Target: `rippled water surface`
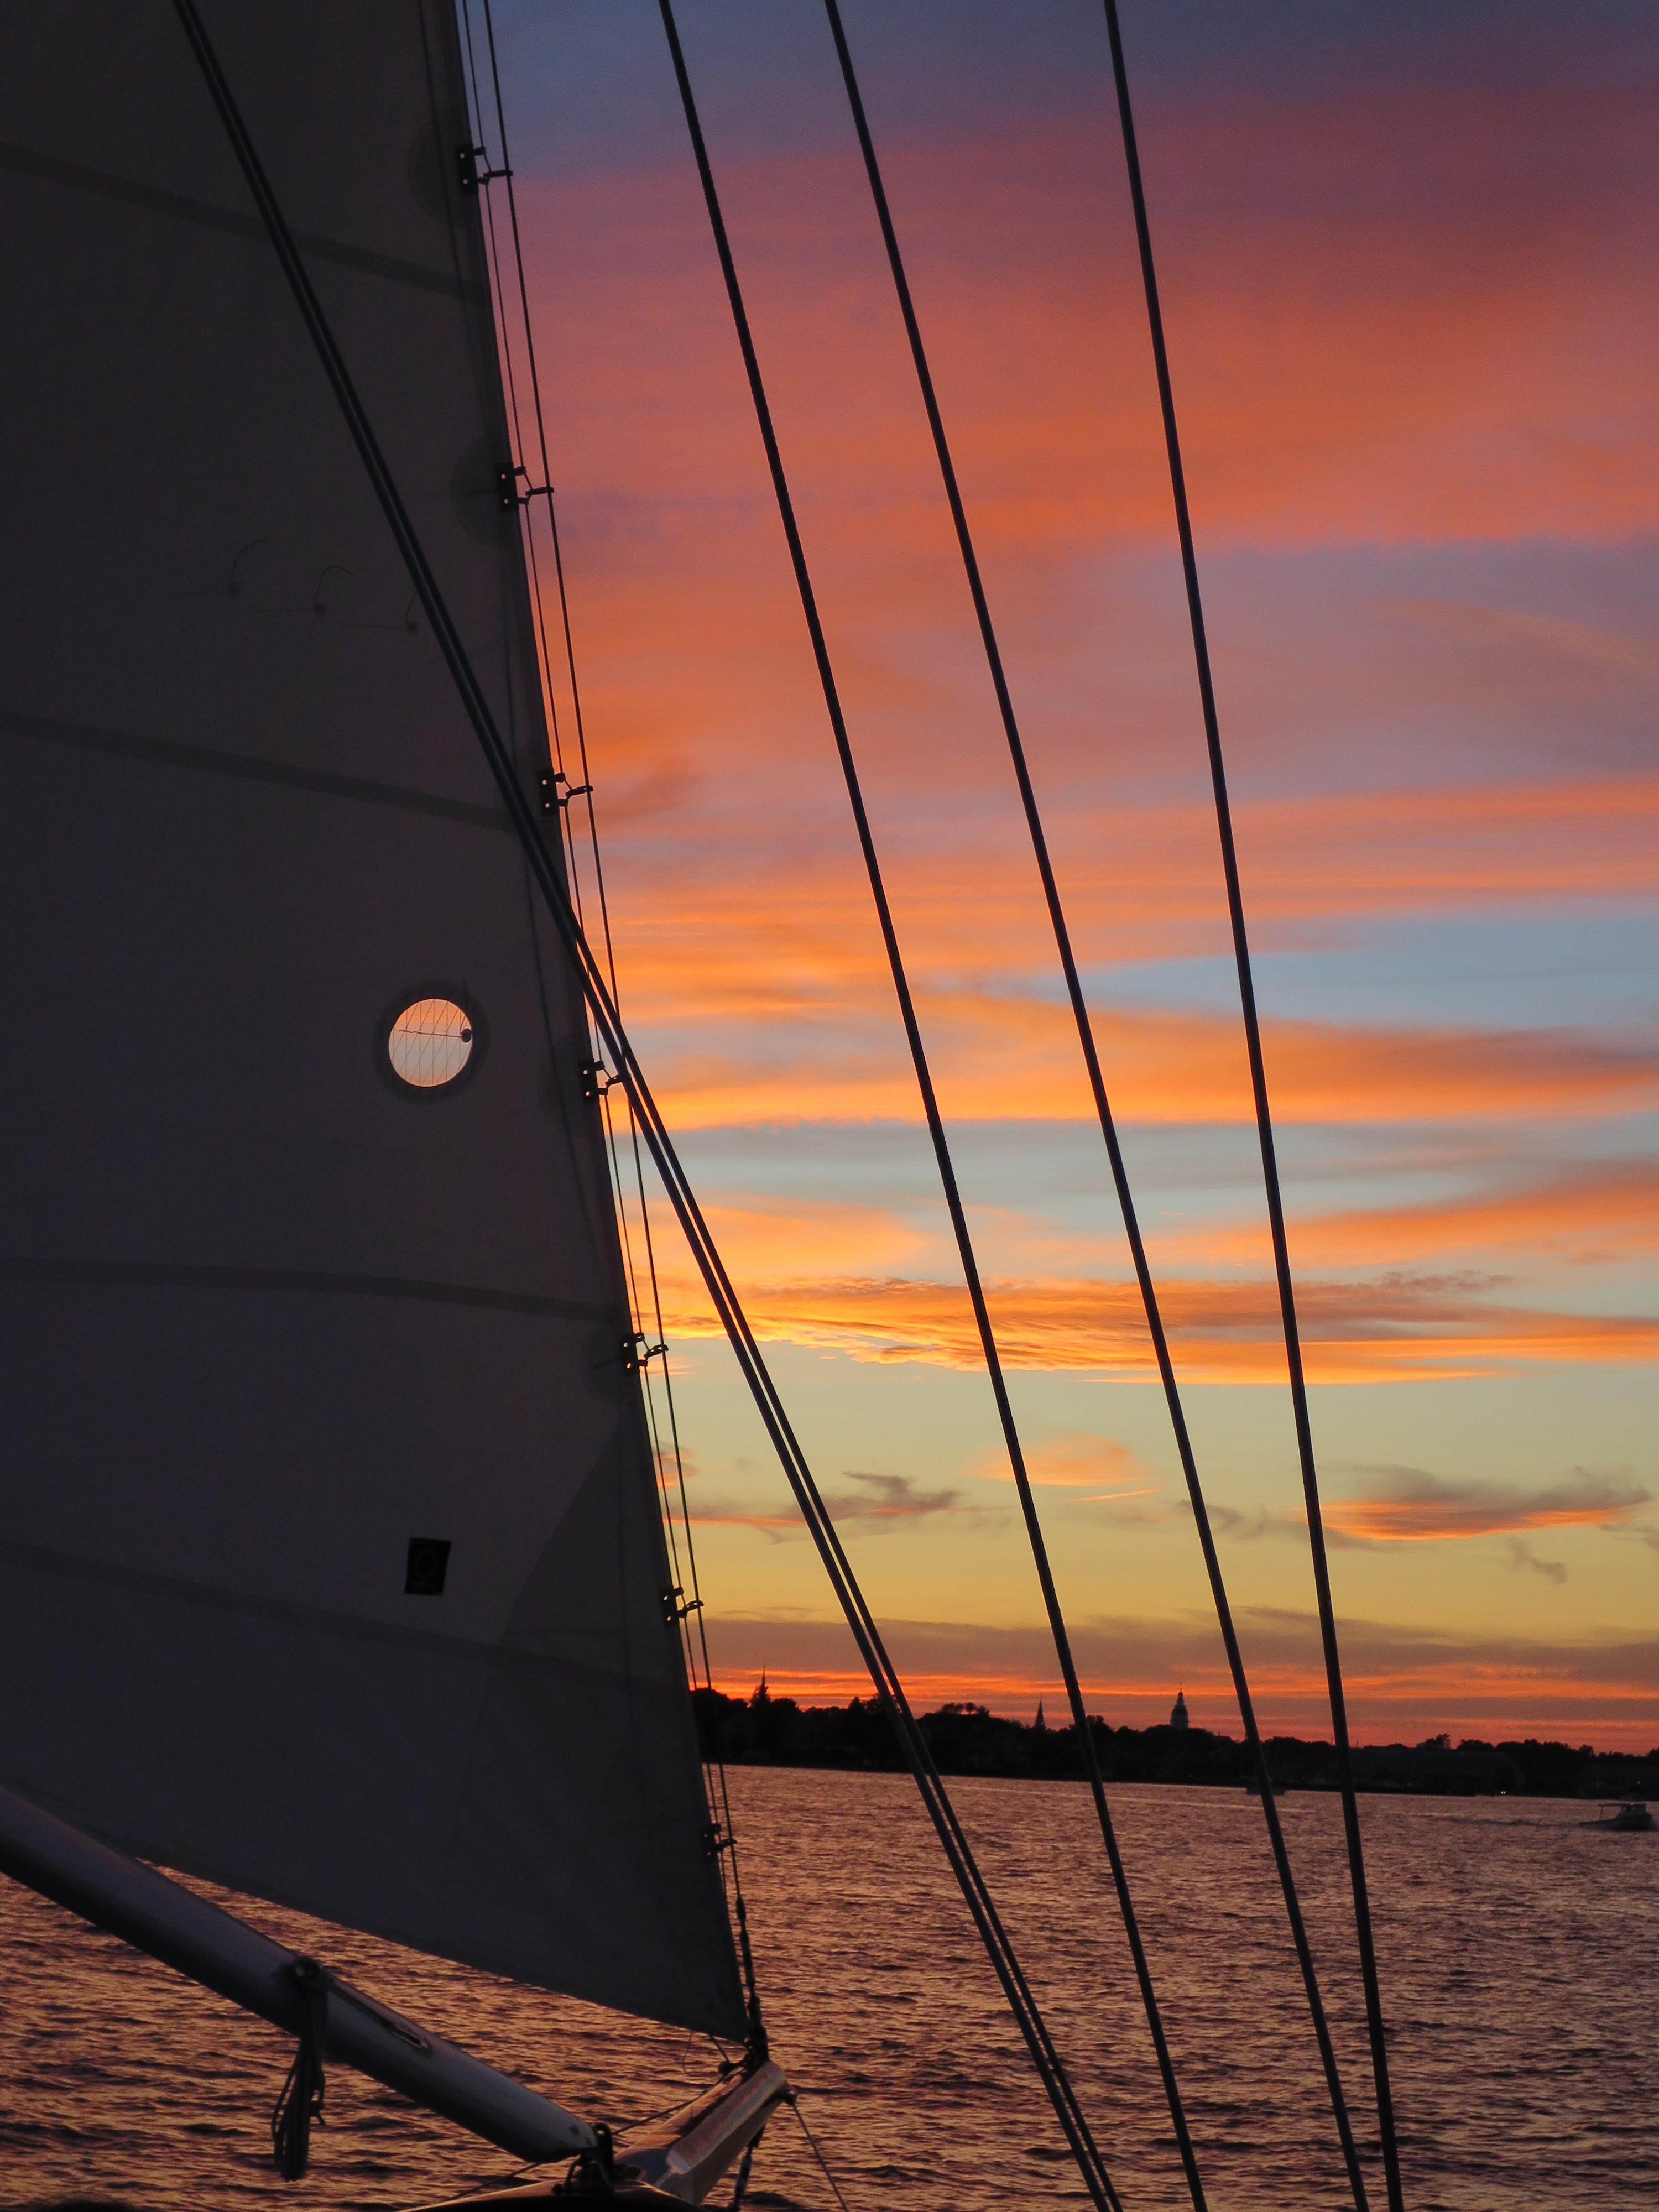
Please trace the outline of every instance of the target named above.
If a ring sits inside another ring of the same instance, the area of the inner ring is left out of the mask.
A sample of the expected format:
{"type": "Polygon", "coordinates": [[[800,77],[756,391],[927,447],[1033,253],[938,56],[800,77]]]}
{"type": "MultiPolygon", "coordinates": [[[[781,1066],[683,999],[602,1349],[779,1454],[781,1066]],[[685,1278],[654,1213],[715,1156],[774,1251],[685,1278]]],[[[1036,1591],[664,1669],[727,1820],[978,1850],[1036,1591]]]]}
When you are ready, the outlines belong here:
{"type": "MultiPolygon", "coordinates": [[[[1410,2207],[1572,2209],[1659,2203],[1659,2045],[1651,1999],[1659,1916],[1659,1836],[1597,1832],[1593,1808],[1543,1801],[1367,1798],[1362,1803],[1410,2207]]],[[[742,1770],[731,1778],[770,2033],[854,2212],[975,2212],[1082,2201],[1060,2141],[908,1783],[896,1778],[742,1770]]],[[[508,2178],[511,2161],[336,2069],[307,2181],[285,2188],[269,2170],[267,2118],[291,2053],[285,2039],[0,1881],[0,2205],[88,2191],[143,2206],[410,2206],[508,2178]]],[[[1346,2202],[1341,2169],[1256,1802],[1232,1791],[1121,1787],[1113,1798],[1212,2206],[1291,2212],[1346,2202]]],[[[1127,2207],[1187,2202],[1087,1796],[1081,1786],[983,1780],[951,1785],[1127,2207]]],[[[709,2046],[253,1906],[248,1917],[325,1959],[398,2008],[588,2115],[621,2124],[675,2102],[712,2075],[709,2046]]],[[[1281,1803],[1356,2114],[1365,2112],[1368,2081],[1335,1802],[1292,1794],[1281,1803]]],[[[832,2203],[793,2118],[780,2116],[760,2148],[748,2202],[757,2209],[832,2203]]]]}

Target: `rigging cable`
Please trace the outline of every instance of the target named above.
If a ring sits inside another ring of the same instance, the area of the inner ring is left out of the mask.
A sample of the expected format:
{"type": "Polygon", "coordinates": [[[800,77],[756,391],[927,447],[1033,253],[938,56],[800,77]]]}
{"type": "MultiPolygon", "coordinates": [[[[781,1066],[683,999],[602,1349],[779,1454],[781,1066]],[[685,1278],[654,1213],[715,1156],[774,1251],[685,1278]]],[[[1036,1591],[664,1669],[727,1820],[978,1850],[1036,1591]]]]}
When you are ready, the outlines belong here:
{"type": "Polygon", "coordinates": [[[800,2127],[807,2142],[841,2212],[848,2212],[845,2197],[801,2109],[799,2089],[792,2091],[786,2100],[800,2127]]]}
{"type": "Polygon", "coordinates": [[[1205,2196],[889,901],[671,1],[659,0],[781,520],[980,1340],[1194,2212],[1205,2212],[1205,2196]]]}
{"type": "Polygon", "coordinates": [[[1121,2203],[608,989],[193,0],[174,0],[173,7],[493,779],[531,874],[576,971],[596,1029],[626,1087],[655,1165],[775,1449],[1092,2200],[1101,2212],[1121,2212],[1121,2203]]]}
{"type": "Polygon", "coordinates": [[[837,0],[823,0],[881,229],[994,688],[1005,732],[1146,1317],[1246,1736],[1357,2211],[1366,2212],[1365,2190],[1336,2058],[1149,1261],[1105,1084],[1091,1018],[975,550],[837,0]]]}
{"type": "Polygon", "coordinates": [[[1103,0],[1178,530],[1206,738],[1210,764],[1265,1183],[1322,1635],[1383,2157],[1389,2212],[1403,2212],[1401,2188],[1385,2036],[1347,1727],[1340,1656],[1291,1273],[1255,995],[1174,398],[1116,0],[1103,0]]]}
{"type": "MultiPolygon", "coordinates": [[[[488,155],[479,173],[514,442],[515,478],[530,479],[491,188],[498,179],[505,185],[519,313],[540,467],[539,483],[520,500],[556,777],[555,794],[576,918],[583,925],[581,878],[571,805],[576,795],[584,799],[607,973],[614,1002],[620,997],[561,544],[491,3],[483,0],[482,9],[500,154],[499,165],[488,155]],[[581,781],[572,787],[566,768],[534,528],[536,498],[544,496],[581,781]]],[[[599,1097],[636,1338],[660,1348],[669,1445],[665,1450],[648,1357],[641,1362],[639,1372],[668,1547],[674,1598],[690,1597],[678,1609],[683,1653],[692,1688],[706,1692],[712,1724],[714,1686],[639,1133],[629,1105],[628,1131],[655,1334],[647,1340],[617,1134],[607,1085],[599,1097]],[[671,1454],[679,1506],[678,1529],[667,1475],[671,1454]],[[684,1581],[679,1562],[682,1531],[686,1560],[684,1581]]],[[[723,1889],[730,1859],[731,1897],[755,2048],[763,2051],[764,2036],[726,1769],[717,1748],[702,1760],[710,1830],[724,1844],[716,1853],[723,1889]]],[[[484,105],[472,33],[471,0],[462,0],[461,15],[473,107],[480,141],[487,141],[484,105]]]]}

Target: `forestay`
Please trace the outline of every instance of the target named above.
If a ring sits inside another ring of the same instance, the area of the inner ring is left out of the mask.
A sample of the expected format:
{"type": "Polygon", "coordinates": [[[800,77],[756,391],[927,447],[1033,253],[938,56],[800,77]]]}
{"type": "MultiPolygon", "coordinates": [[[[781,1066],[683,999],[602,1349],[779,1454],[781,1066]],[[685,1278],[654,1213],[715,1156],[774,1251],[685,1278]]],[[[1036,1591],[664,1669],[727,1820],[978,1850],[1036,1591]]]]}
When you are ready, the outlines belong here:
{"type": "MultiPolygon", "coordinates": [[[[740,2036],[744,2012],[707,1819],[637,1382],[623,1356],[629,1322],[596,1109],[582,1094],[582,1006],[171,7],[161,0],[36,0],[9,9],[0,112],[3,541],[0,541],[0,912],[9,955],[0,1248],[5,1419],[0,1493],[0,1782],[139,1854],[427,1950],[683,2025],[740,2036]]],[[[478,209],[457,153],[471,141],[447,0],[220,0],[208,25],[472,659],[532,793],[548,763],[517,518],[498,478],[508,457],[478,209]]]]}

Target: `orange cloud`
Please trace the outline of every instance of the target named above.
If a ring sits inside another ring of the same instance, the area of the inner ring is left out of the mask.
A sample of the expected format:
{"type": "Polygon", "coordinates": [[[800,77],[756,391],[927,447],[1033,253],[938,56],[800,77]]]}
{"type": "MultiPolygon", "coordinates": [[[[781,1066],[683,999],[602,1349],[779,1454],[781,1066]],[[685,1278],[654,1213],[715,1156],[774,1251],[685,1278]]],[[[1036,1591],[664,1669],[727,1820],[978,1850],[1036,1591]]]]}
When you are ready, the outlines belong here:
{"type": "MultiPolygon", "coordinates": [[[[1396,1278],[1377,1285],[1304,1281],[1297,1290],[1304,1358],[1310,1380],[1326,1384],[1398,1382],[1498,1375],[1545,1364],[1647,1364],[1659,1358],[1659,1319],[1554,1313],[1496,1304],[1458,1279],[1396,1278]]],[[[955,1285],[891,1278],[739,1285],[757,1334],[880,1362],[917,1362],[974,1371],[982,1364],[979,1341],[965,1291],[955,1285]]],[[[1134,1285],[1076,1280],[993,1284],[988,1294],[1002,1356],[1010,1368],[1110,1373],[1141,1380],[1156,1376],[1139,1293],[1134,1285]]],[[[1178,1369],[1190,1382],[1281,1383],[1286,1374],[1277,1295],[1272,1284],[1176,1280],[1160,1285],[1161,1301],[1178,1369]]],[[[664,1284],[676,1334],[717,1334],[719,1325],[685,1282],[664,1284]]]]}
{"type": "MultiPolygon", "coordinates": [[[[1652,457],[1628,430],[1645,423],[1651,350],[1642,317],[1652,197],[1638,86],[1579,87],[1571,132],[1533,89],[1443,90],[1426,76],[1412,91],[1329,82],[1316,104],[1237,92],[1149,121],[1146,155],[1200,532],[1264,539],[1613,534],[1647,528],[1659,500],[1652,457]],[[1540,197],[1539,137],[1575,162],[1540,197]]],[[[1080,122],[1075,110],[965,143],[885,141],[887,179],[982,539],[1097,540],[1107,530],[1168,537],[1169,509],[1133,240],[1107,103],[1080,122]]],[[[683,147],[637,167],[519,185],[550,385],[577,386],[582,433],[606,479],[631,488],[650,478],[639,420],[674,426],[664,451],[698,487],[758,465],[694,174],[683,147]]],[[[934,491],[913,385],[850,131],[823,149],[763,158],[718,137],[713,149],[787,451],[807,496],[828,483],[866,508],[872,489],[934,491]]]]}
{"type": "Polygon", "coordinates": [[[1450,1540],[1577,1527],[1609,1528],[1626,1522],[1651,1499],[1651,1492],[1630,1478],[1577,1471],[1564,1482],[1530,1491],[1495,1483],[1452,1482],[1415,1470],[1402,1470],[1380,1496],[1328,1501],[1323,1511],[1327,1528],[1339,1540],[1362,1545],[1450,1540]]]}
{"type": "Polygon", "coordinates": [[[932,1242],[892,1210],[850,1201],[820,1201],[793,1197],[784,1200],[716,1200],[705,1205],[703,1212],[730,1271],[743,1278],[797,1274],[805,1262],[833,1272],[851,1266],[878,1268],[915,1260],[932,1242]]]}
{"type": "MultiPolygon", "coordinates": [[[[914,1087],[864,876],[847,842],[806,845],[792,835],[699,853],[647,838],[614,903],[624,1000],[672,1120],[682,1127],[811,1119],[918,1118],[914,1087]]],[[[1659,900],[1659,777],[1305,799],[1238,810],[1248,893],[1257,922],[1291,925],[1448,907],[1504,909],[1564,900],[1601,904],[1659,900]]],[[[985,1118],[1090,1118],[1070,1016],[1054,1002],[1053,946],[1029,854],[1017,841],[965,848],[945,826],[937,851],[900,851],[892,871],[900,926],[948,1111],[985,1118]]],[[[1276,1114],[1287,1121],[1602,1115],[1644,1109],[1659,1098],[1659,1055],[1649,1040],[1556,1030],[1374,1029],[1283,1020],[1268,1024],[1267,1051],[1276,1114]]],[[[1212,820],[1202,808],[1114,810],[1068,808],[1060,862],[1075,940],[1091,963],[1224,947],[1212,820]]],[[[1238,1023],[1231,1010],[1158,1013],[1111,1006],[1109,980],[1096,988],[1095,1023],[1115,1109],[1123,1118],[1159,1121],[1248,1121],[1251,1109],[1238,1023]]]]}
{"type": "MultiPolygon", "coordinates": [[[[1130,1449],[1116,1440],[1080,1431],[1053,1433],[1025,1453],[1027,1471],[1034,1484],[1082,1492],[1096,1502],[1149,1498],[1161,1494],[1163,1486],[1130,1449]]],[[[992,1454],[977,1471],[989,1480],[1012,1480],[1006,1455],[992,1454]]]]}
{"type": "MultiPolygon", "coordinates": [[[[1498,1255],[1521,1254],[1586,1265],[1641,1259],[1659,1251],[1659,1164],[1638,1159],[1586,1170],[1517,1188],[1422,1205],[1365,1209],[1297,1220],[1290,1233],[1298,1264],[1334,1269],[1406,1266],[1455,1255],[1479,1255],[1487,1265],[1498,1255]]],[[[1200,1251],[1208,1261],[1257,1261],[1262,1245],[1259,1230],[1192,1231],[1161,1240],[1162,1252],[1200,1251]]]]}
{"type": "MultiPolygon", "coordinates": [[[[1413,1027],[1364,1029],[1312,1021],[1265,1022],[1264,1048],[1276,1120],[1281,1122],[1346,1123],[1537,1116],[1561,1119],[1626,1115],[1659,1103],[1659,1049],[1647,1043],[1577,1032],[1413,1027]]],[[[886,1010],[823,987],[816,1012],[775,978],[771,1015],[761,1030],[759,1006],[744,1009],[758,1030],[752,1052],[739,1049],[741,1032],[691,1048],[660,1037],[652,1054],[655,1091],[672,1125],[682,1129],[799,1121],[921,1120],[914,1073],[886,1010]]],[[[915,993],[945,1110],[962,1119],[1092,1120],[1070,1013],[1037,1000],[965,988],[946,994],[923,987],[915,993]]],[[[1096,1007],[1092,1021],[1115,1113],[1123,1121],[1247,1124],[1254,1115],[1239,1024],[1232,1016],[1096,1007]]],[[[679,1022],[692,1026],[694,1009],[678,1008],[679,1022]]]]}
{"type": "MultiPolygon", "coordinates": [[[[1257,925],[1571,902],[1603,905],[1659,900],[1659,776],[1341,794],[1237,806],[1236,818],[1249,905],[1257,925]]],[[[677,867],[672,903],[652,896],[647,882],[618,919],[629,987],[653,1013],[664,1001],[714,1015],[878,997],[888,986],[852,833],[806,850],[750,839],[740,852],[720,848],[716,868],[677,867]]],[[[1200,940],[1222,949],[1224,917],[1213,816],[1202,805],[1118,808],[1073,799],[1053,829],[1069,919],[1083,957],[1096,961],[1187,951],[1200,940]]],[[[945,823],[936,825],[937,849],[890,855],[907,955],[920,973],[939,978],[1015,979],[1053,970],[1054,950],[1029,851],[1015,838],[970,845],[945,823]]]]}

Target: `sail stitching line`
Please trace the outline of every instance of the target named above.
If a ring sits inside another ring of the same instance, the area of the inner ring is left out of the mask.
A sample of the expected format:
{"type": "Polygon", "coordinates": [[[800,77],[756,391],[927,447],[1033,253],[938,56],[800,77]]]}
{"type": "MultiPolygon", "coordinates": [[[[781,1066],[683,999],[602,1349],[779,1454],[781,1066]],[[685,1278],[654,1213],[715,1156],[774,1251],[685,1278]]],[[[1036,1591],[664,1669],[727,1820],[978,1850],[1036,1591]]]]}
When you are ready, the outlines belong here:
{"type": "Polygon", "coordinates": [[[386,1298],[454,1305],[571,1321],[592,1321],[612,1310],[604,1304],[415,1278],[380,1277],[320,1271],[210,1265],[39,1259],[25,1255],[0,1255],[0,1281],[43,1283],[74,1287],[112,1285],[169,1290],[208,1290],[386,1298]]]}
{"type": "Polygon", "coordinates": [[[1116,0],[1103,1],[1190,619],[1195,663],[1241,997],[1328,1682],[1389,2212],[1402,2212],[1403,2203],[1385,2034],[1346,1720],[1345,1697],[1268,1090],[1192,526],[1144,185],[1116,0]]]}
{"type": "Polygon", "coordinates": [[[912,1711],[605,980],[599,961],[580,927],[561,872],[543,842],[514,767],[193,1],[174,0],[174,7],[544,902],[577,970],[597,1029],[624,1083],[679,1224],[1092,2200],[1103,2212],[1122,2211],[1064,2067],[912,1711]]]}
{"type": "MultiPolygon", "coordinates": [[[[43,155],[10,143],[0,143],[0,168],[96,195],[252,241],[264,238],[264,228],[257,221],[188,196],[144,185],[80,164],[43,155]]],[[[477,299],[479,294],[446,273],[310,232],[295,233],[296,246],[310,258],[452,298],[477,299]]]]}
{"type": "Polygon", "coordinates": [[[145,761],[149,763],[260,782],[313,795],[379,806],[500,832],[511,829],[501,810],[373,780],[302,767],[262,756],[240,754],[130,732],[106,730],[0,708],[0,730],[12,737],[145,761]]]}
{"type": "MultiPolygon", "coordinates": [[[[540,467],[540,481],[519,500],[530,568],[540,665],[553,743],[555,775],[550,798],[556,806],[578,925],[586,929],[573,803],[583,798],[611,999],[619,1005],[619,992],[556,509],[490,0],[482,2],[501,161],[491,164],[469,0],[461,3],[472,102],[480,139],[486,146],[483,196],[515,443],[514,479],[531,483],[490,183],[505,182],[520,313],[540,467]],[[545,497],[581,781],[573,786],[566,765],[538,565],[534,501],[545,497]]],[[[648,1352],[637,1366],[671,1565],[672,1587],[664,1598],[673,1607],[689,1682],[706,1692],[709,1720],[713,1718],[713,1680],[638,1127],[624,1085],[634,1178],[655,1330],[653,1349],[661,1358],[668,1437],[680,1510],[678,1527],[648,1352]],[[687,1567],[679,1565],[682,1530],[687,1567]]],[[[717,1750],[710,1760],[699,1741],[708,1827],[723,1895],[730,1875],[728,1909],[733,1915],[749,2008],[753,2055],[764,2056],[765,2042],[726,1769],[717,1750]]],[[[646,1345],[645,1317],[611,1088],[598,1083],[636,1345],[646,1345]]],[[[593,1032],[594,1066],[602,1057],[593,1032]]]]}
{"type": "Polygon", "coordinates": [[[480,1668],[607,1688],[620,1677],[616,1664],[442,1631],[411,1628],[325,1606],[231,1589],[163,1571],[60,1551],[0,1534],[0,1560],[31,1573],[193,1607],[202,1613],[252,1618],[307,1629],[343,1641],[417,1654],[437,1652],[480,1668]]]}
{"type": "MultiPolygon", "coordinates": [[[[1358,2212],[1365,2212],[1365,2191],[1333,2044],[1159,1305],[1105,1084],[1089,1011],[969,521],[838,1],[824,1],[1007,743],[1146,1316],[1251,1758],[1344,2157],[1358,2212]]],[[[1168,2065],[1159,2036],[1160,2063],[1168,2065]]]]}
{"type": "Polygon", "coordinates": [[[718,194],[669,0],[659,2],[738,341],[788,550],[1011,1468],[1194,2212],[1205,2212],[1205,2194],[1112,1819],[1070,1638],[1054,1577],[945,1128],[884,879],[718,194]]]}

